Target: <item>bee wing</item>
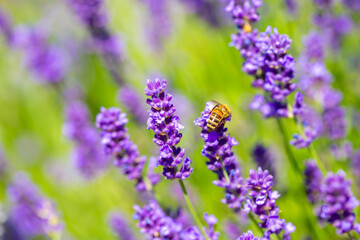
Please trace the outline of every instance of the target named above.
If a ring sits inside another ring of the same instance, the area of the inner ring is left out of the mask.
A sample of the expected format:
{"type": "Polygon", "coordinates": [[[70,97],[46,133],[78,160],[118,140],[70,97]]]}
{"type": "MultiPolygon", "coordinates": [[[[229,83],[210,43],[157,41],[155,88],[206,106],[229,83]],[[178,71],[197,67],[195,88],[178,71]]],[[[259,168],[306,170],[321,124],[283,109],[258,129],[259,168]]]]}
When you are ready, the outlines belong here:
{"type": "Polygon", "coordinates": [[[215,100],[211,100],[211,102],[215,103],[217,105],[223,105],[221,103],[215,100]]]}

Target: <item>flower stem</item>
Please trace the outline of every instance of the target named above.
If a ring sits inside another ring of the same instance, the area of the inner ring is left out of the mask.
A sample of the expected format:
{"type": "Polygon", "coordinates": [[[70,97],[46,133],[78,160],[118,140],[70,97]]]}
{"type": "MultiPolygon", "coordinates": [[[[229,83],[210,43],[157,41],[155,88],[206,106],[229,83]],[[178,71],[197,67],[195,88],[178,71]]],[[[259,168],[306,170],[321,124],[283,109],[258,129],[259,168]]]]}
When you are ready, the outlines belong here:
{"type": "Polygon", "coordinates": [[[289,159],[292,166],[299,174],[301,176],[303,174],[299,166],[291,149],[290,150],[289,142],[290,142],[287,136],[287,134],[283,125],[281,119],[278,118],[276,119],[278,127],[282,135],[283,143],[284,146],[289,159]]]}
{"type": "Polygon", "coordinates": [[[264,230],[260,227],[258,223],[254,217],[252,213],[249,213],[248,215],[250,219],[256,226],[262,234],[264,234],[264,230]]]}
{"type": "Polygon", "coordinates": [[[315,160],[319,168],[323,174],[324,175],[326,174],[326,170],[325,167],[319,157],[313,145],[313,142],[308,148],[309,151],[312,156],[315,160]]]}
{"type": "Polygon", "coordinates": [[[353,240],[353,238],[350,232],[347,232],[347,234],[350,240],[353,240]]]}
{"type": "Polygon", "coordinates": [[[180,179],[179,178],[179,183],[183,192],[185,200],[187,204],[188,208],[190,212],[197,224],[201,232],[204,236],[206,240],[210,240],[206,233],[205,232],[199,217],[198,216],[191,202],[186,189],[184,182],[180,179]]]}

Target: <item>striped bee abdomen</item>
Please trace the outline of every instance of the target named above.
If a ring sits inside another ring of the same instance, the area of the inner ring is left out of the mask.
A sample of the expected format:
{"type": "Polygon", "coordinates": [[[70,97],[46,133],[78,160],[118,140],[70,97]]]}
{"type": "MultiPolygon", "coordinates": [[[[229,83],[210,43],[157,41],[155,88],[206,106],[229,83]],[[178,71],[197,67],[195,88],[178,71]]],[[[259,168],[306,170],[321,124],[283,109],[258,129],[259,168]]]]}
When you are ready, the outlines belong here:
{"type": "Polygon", "coordinates": [[[214,131],[221,123],[223,118],[223,112],[217,107],[213,109],[208,119],[207,124],[207,128],[208,132],[214,131]]]}

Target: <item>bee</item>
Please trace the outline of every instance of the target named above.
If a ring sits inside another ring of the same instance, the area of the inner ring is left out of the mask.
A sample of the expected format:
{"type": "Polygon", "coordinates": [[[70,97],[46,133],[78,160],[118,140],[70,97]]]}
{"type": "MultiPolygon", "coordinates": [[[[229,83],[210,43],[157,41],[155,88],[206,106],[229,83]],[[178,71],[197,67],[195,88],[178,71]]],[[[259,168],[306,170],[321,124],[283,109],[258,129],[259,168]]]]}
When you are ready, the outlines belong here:
{"type": "Polygon", "coordinates": [[[207,120],[207,131],[210,132],[214,131],[215,130],[223,124],[224,124],[226,119],[231,116],[231,111],[229,107],[227,105],[219,103],[219,102],[212,100],[212,102],[216,104],[212,109],[210,112],[210,115],[208,119],[207,120]]]}

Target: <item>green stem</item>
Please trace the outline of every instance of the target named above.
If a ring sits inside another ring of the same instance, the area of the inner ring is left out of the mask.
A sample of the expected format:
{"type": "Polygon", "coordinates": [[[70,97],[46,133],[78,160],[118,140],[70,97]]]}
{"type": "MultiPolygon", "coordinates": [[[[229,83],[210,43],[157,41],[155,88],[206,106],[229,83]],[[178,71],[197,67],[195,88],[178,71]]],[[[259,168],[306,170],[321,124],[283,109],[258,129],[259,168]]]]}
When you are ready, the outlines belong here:
{"type": "Polygon", "coordinates": [[[308,148],[308,149],[310,153],[317,163],[317,164],[319,168],[323,174],[324,175],[326,174],[326,170],[317,153],[313,145],[313,142],[308,148]]]}
{"type": "Polygon", "coordinates": [[[180,179],[179,178],[179,183],[183,192],[185,200],[187,204],[188,208],[190,212],[197,224],[201,232],[204,236],[206,240],[210,240],[206,233],[205,232],[199,217],[198,216],[191,202],[186,189],[184,182],[180,179]]]}
{"type": "Polygon", "coordinates": [[[290,142],[287,136],[287,134],[283,125],[281,119],[278,118],[276,119],[278,127],[282,135],[283,143],[284,146],[289,159],[292,166],[299,174],[301,177],[303,174],[299,166],[291,149],[290,148],[289,142],[290,142]]]}
{"type": "Polygon", "coordinates": [[[353,240],[353,238],[350,232],[347,232],[347,234],[350,240],[353,240]]]}
{"type": "Polygon", "coordinates": [[[260,227],[258,223],[254,217],[252,213],[249,213],[248,215],[250,219],[256,226],[262,234],[264,234],[264,230],[260,227]]]}

